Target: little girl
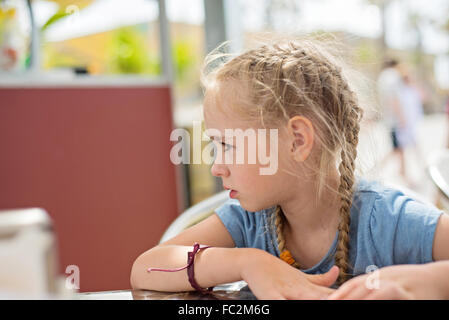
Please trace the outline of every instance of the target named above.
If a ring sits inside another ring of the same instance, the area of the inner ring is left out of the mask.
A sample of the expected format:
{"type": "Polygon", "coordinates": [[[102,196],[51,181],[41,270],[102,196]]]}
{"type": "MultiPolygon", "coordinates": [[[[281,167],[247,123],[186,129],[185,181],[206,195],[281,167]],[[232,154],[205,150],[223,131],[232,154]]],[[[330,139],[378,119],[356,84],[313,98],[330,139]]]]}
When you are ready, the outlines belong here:
{"type": "MultiPolygon", "coordinates": [[[[245,280],[258,299],[319,299],[327,297],[335,291],[331,286],[340,285],[351,278],[377,268],[400,264],[422,264],[449,258],[449,217],[432,207],[409,198],[396,190],[385,188],[377,183],[358,178],[354,175],[358,138],[362,111],[341,70],[328,54],[317,46],[305,41],[290,41],[261,47],[241,54],[212,71],[205,78],[204,119],[208,132],[212,132],[217,154],[222,160],[228,152],[244,152],[245,163],[215,161],[211,170],[213,175],[221,178],[225,189],[229,189],[231,199],[217,209],[213,215],[171,239],[141,254],[134,263],[131,274],[132,288],[165,291],[201,290],[218,284],[245,280]],[[268,150],[273,142],[278,149],[278,166],[275,174],[261,175],[262,162],[249,163],[250,152],[235,143],[234,137],[226,136],[226,130],[277,129],[278,135],[269,138],[266,146],[257,144],[257,148],[268,150]],[[195,243],[208,246],[199,248],[195,243]]],[[[218,60],[209,55],[206,66],[216,65],[218,60]]]]}

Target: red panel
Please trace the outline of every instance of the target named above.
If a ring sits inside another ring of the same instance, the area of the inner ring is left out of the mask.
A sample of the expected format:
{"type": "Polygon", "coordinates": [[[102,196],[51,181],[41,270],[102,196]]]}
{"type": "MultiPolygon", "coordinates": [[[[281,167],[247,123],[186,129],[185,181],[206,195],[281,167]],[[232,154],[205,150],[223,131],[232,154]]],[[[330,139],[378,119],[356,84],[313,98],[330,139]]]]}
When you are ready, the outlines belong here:
{"type": "Polygon", "coordinates": [[[80,281],[81,291],[98,291],[130,288],[129,277],[133,261],[140,253],[157,244],[163,232],[178,215],[175,174],[175,168],[169,157],[171,143],[169,139],[172,126],[170,91],[169,87],[120,88],[0,88],[0,208],[41,207],[46,209],[54,221],[58,239],[61,275],[68,265],[78,265],[80,269],[80,281]]]}

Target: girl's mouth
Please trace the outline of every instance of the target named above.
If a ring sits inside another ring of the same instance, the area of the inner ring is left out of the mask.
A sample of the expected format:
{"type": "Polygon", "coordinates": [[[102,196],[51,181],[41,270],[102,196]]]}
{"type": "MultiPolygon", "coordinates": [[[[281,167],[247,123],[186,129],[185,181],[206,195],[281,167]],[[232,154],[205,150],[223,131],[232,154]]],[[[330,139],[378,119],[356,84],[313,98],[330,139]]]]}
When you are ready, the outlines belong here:
{"type": "Polygon", "coordinates": [[[229,188],[225,186],[222,186],[225,188],[223,189],[230,190],[229,196],[231,197],[229,198],[235,198],[238,193],[237,191],[229,188]]]}

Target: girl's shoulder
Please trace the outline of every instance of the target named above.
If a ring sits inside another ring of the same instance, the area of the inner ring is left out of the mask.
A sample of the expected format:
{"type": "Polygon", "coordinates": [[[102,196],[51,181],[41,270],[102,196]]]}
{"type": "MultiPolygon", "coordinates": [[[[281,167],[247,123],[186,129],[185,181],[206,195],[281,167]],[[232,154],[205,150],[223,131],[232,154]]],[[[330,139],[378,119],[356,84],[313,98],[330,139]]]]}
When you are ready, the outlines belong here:
{"type": "Polygon", "coordinates": [[[376,180],[357,177],[356,182],[355,192],[358,193],[370,193],[381,194],[390,190],[391,188],[387,186],[379,181],[376,180]]]}
{"type": "Polygon", "coordinates": [[[398,214],[404,209],[409,209],[418,213],[420,212],[424,214],[436,211],[441,212],[434,205],[417,192],[399,185],[386,184],[378,181],[359,178],[356,185],[354,199],[365,200],[369,199],[372,201],[373,209],[375,209],[389,212],[391,214],[398,214]]]}
{"type": "Polygon", "coordinates": [[[375,220],[383,219],[390,222],[394,220],[402,219],[405,224],[410,220],[414,220],[418,219],[422,220],[429,219],[426,217],[438,217],[443,212],[435,207],[432,203],[428,201],[416,192],[400,186],[387,185],[378,181],[374,180],[359,179],[354,196],[354,204],[361,209],[362,213],[369,216],[371,223],[375,220]]]}
{"type": "Polygon", "coordinates": [[[414,197],[405,190],[386,185],[379,182],[360,179],[354,197],[354,204],[359,206],[358,214],[352,215],[357,223],[358,234],[364,234],[363,238],[371,244],[377,255],[383,262],[382,264],[387,265],[401,263],[423,263],[432,261],[432,246],[435,229],[439,218],[443,212],[430,203],[414,197]]]}

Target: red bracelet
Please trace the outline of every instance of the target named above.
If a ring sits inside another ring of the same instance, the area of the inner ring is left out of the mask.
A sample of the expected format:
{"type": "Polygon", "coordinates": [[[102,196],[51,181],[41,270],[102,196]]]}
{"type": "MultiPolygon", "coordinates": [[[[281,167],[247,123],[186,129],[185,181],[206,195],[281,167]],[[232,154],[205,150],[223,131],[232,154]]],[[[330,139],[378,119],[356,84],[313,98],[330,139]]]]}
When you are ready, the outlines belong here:
{"type": "Polygon", "coordinates": [[[196,282],[194,278],[194,260],[195,256],[198,252],[198,251],[212,247],[210,246],[201,246],[200,244],[196,243],[195,243],[193,247],[193,251],[189,251],[188,253],[188,257],[187,264],[186,266],[174,269],[169,269],[149,268],[148,267],[147,272],[155,271],[172,272],[177,272],[183,270],[187,268],[188,279],[191,285],[195,290],[204,294],[210,293],[214,287],[210,287],[206,289],[200,287],[196,282]]]}

